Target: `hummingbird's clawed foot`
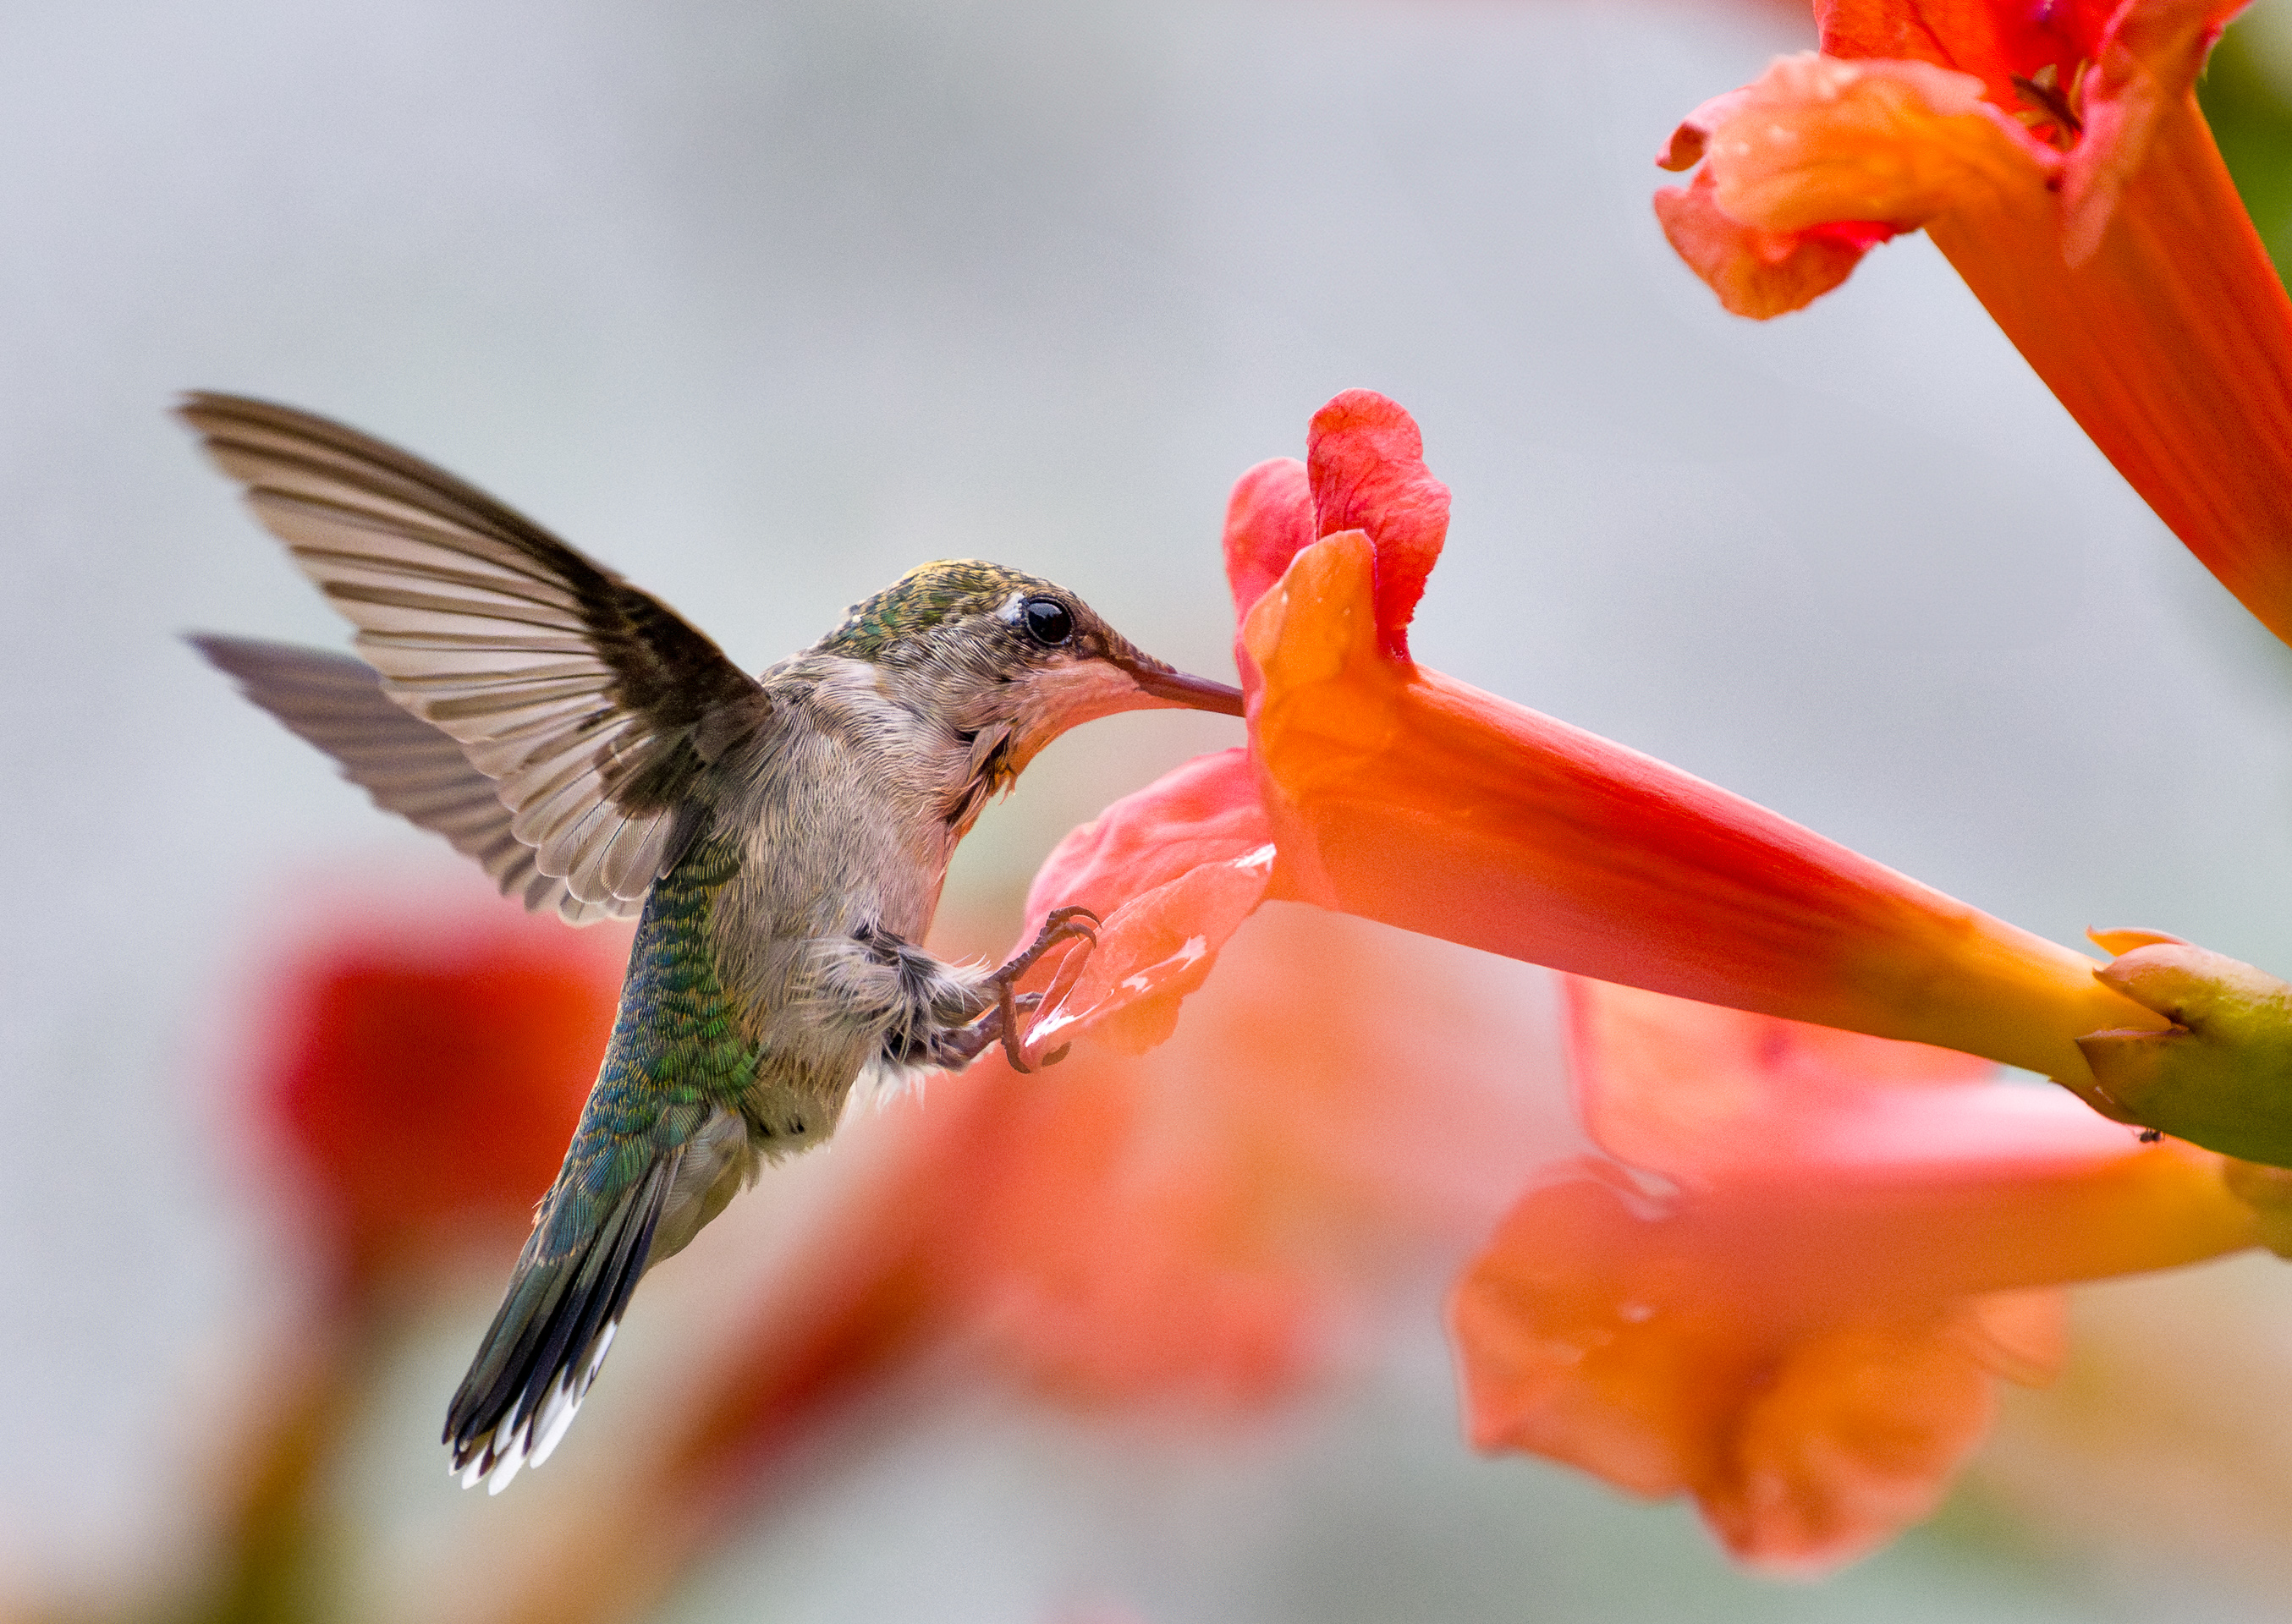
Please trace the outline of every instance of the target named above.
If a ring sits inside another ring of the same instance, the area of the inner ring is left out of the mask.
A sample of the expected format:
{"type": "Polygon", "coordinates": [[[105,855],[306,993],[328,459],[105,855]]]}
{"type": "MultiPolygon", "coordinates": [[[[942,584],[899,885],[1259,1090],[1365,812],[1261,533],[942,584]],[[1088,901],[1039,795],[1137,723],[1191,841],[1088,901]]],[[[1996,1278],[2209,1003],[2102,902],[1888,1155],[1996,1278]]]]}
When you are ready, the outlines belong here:
{"type": "MultiPolygon", "coordinates": [[[[1016,984],[1048,951],[1069,941],[1080,940],[1094,947],[1101,917],[1087,907],[1068,906],[1049,912],[1031,945],[995,971],[989,982],[998,988],[999,1036],[1013,1070],[1026,1074],[1034,1069],[1026,1060],[1020,1016],[1044,1002],[1043,996],[1016,994],[1016,984]]],[[[1065,1054],[1063,1048],[1045,1061],[1052,1065],[1065,1054]]]]}

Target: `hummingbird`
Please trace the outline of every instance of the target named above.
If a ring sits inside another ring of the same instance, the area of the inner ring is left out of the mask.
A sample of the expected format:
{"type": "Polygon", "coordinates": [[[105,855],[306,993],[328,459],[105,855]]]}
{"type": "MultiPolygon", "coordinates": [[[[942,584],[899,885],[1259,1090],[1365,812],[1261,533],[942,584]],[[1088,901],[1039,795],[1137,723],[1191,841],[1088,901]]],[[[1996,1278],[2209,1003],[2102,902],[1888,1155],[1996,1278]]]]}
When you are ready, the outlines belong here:
{"type": "Polygon", "coordinates": [[[213,634],[190,639],[255,703],[326,753],[381,807],[444,836],[526,906],[577,924],[634,915],[638,924],[611,1035],[572,1140],[444,1425],[453,1473],[496,1491],[553,1452],[600,1370],[641,1275],[685,1245],[770,1163],[827,1140],[856,1085],[962,1068],[996,1042],[1025,1071],[1021,1025],[1039,997],[1014,991],[1028,969],[1061,943],[1093,947],[1097,916],[1079,906],[1053,911],[1027,949],[996,969],[945,962],[922,948],[956,844],[1042,748],[1075,724],[1126,711],[1174,705],[1240,716],[1241,694],[1147,656],[1062,586],[976,559],[926,563],[856,606],[817,643],[751,677],[675,611],[479,489],[407,453],[327,419],[253,398],[194,392],[178,412],[295,563],[356,627],[357,656],[213,634]]]}

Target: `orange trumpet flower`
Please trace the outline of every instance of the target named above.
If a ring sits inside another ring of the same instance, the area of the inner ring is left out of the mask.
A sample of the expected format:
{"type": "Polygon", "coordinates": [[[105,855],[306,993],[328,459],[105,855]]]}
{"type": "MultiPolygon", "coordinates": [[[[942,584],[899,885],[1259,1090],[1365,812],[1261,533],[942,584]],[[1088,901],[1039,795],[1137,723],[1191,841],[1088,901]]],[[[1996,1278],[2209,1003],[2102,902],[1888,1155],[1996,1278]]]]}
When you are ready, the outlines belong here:
{"type": "Polygon", "coordinates": [[[2061,1357],[2062,1282],[2185,1264],[2255,1243],[2258,1220],[2223,1185],[2219,1158],[2171,1144],[2148,1146],[2051,1090],[1980,1083],[1987,1068],[1953,1055],[1577,980],[1569,989],[1575,1083],[1582,1119],[1609,1155],[1554,1164],[1457,1284],[1450,1309],[1472,1438],[1481,1449],[1521,1449],[1581,1467],[1640,1496],[1693,1494],[1713,1531],[1739,1561],[1777,1572],[1814,1572],[1860,1556],[1932,1511],[1989,1425],[1996,1377],[2042,1382],[2061,1357]]]}
{"type": "Polygon", "coordinates": [[[1816,6],[1823,54],[1780,59],[1756,83],[1704,104],[1678,126],[1658,163],[1678,171],[1702,165],[1691,188],[1659,190],[1655,207],[1672,245],[1734,313],[1763,318],[1799,308],[1844,280],[1869,246],[1922,227],[2082,428],[2192,552],[2278,637],[2292,640],[2292,305],[2231,184],[2192,92],[2198,70],[2240,0],[2068,0],[2033,7],[1989,0],[1830,0],[1816,6]]]}
{"type": "Polygon", "coordinates": [[[1056,988],[1029,1038],[1037,1053],[1088,1036],[1140,1049],[1168,1033],[1179,998],[1201,982],[1221,943],[1264,896],[1291,896],[1532,962],[1736,1008],[1966,1050],[2092,1089],[2077,1037],[2102,1028],[2162,1029],[2165,1020],[2096,981],[2094,961],[1989,917],[1687,774],[1418,666],[1408,655],[1407,629],[1445,535],[1448,491],[1425,469],[1414,422],[1383,396],[1352,390],[1315,416],[1307,462],[1270,462],[1245,475],[1229,508],[1225,554],[1239,613],[1250,747],[1198,759],[1069,836],[1037,877],[1028,929],[1054,904],[1086,904],[1107,916],[1100,944],[1071,987],[1056,988]]]}

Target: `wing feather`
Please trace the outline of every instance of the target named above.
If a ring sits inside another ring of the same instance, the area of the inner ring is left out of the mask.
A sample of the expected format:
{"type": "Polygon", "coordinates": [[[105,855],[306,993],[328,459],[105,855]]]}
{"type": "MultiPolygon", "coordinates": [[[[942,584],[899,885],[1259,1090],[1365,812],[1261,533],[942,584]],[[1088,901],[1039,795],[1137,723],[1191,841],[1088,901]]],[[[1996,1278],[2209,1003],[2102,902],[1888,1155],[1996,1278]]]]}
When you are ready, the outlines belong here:
{"type": "MultiPolygon", "coordinates": [[[[194,393],[180,409],[217,465],[244,486],[250,508],[359,631],[355,642],[391,700],[452,739],[509,812],[509,832],[529,848],[540,876],[561,882],[566,900],[615,913],[639,901],[674,854],[681,812],[711,761],[769,720],[770,699],[706,638],[663,605],[480,490],[408,454],[326,419],[246,398],[194,393]]],[[[526,880],[529,901],[548,888],[526,880]]]]}
{"type": "Polygon", "coordinates": [[[477,861],[506,896],[518,897],[529,911],[554,910],[571,924],[636,914],[642,901],[584,902],[561,877],[542,872],[534,849],[513,833],[512,812],[496,793],[496,783],[472,766],[457,741],[391,701],[373,669],[351,656],[260,640],[202,633],[188,639],[209,662],[235,679],[243,693],[292,731],[334,759],[344,777],[366,789],[377,805],[447,839],[457,850],[477,861]]]}

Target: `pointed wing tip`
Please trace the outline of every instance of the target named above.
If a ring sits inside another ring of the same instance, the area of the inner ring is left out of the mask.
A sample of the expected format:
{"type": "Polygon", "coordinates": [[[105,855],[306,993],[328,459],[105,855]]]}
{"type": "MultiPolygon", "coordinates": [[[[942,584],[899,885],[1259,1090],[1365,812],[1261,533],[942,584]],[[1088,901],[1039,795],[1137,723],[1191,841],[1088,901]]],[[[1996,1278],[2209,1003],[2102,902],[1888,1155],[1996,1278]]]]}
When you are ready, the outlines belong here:
{"type": "Polygon", "coordinates": [[[196,426],[202,416],[226,416],[237,414],[273,413],[292,410],[257,398],[223,391],[192,389],[181,391],[175,396],[171,410],[174,415],[196,426]]]}
{"type": "Polygon", "coordinates": [[[229,461],[229,449],[235,432],[302,416],[292,409],[252,398],[205,390],[186,390],[176,397],[169,413],[195,437],[198,449],[223,474],[243,486],[251,486],[251,481],[229,461]]]}
{"type": "Polygon", "coordinates": [[[204,631],[185,631],[177,635],[211,665],[238,680],[260,704],[265,702],[252,689],[263,677],[299,667],[307,670],[315,665],[335,676],[344,671],[371,675],[365,663],[338,652],[261,638],[204,631]]]}
{"type": "Polygon", "coordinates": [[[235,410],[262,404],[245,398],[214,391],[190,390],[178,393],[169,409],[170,414],[194,432],[204,438],[211,435],[222,421],[233,414],[235,410]]]}
{"type": "MultiPolygon", "coordinates": [[[[225,473],[245,484],[252,483],[223,461],[223,452],[238,435],[279,435],[335,446],[369,443],[369,438],[334,420],[280,403],[255,397],[220,391],[192,390],[177,394],[169,413],[198,438],[202,448],[225,473]]],[[[370,443],[385,456],[404,456],[376,442],[370,443]]]]}
{"type": "Polygon", "coordinates": [[[190,647],[211,666],[244,683],[266,651],[276,651],[286,647],[238,635],[201,631],[188,631],[178,633],[181,640],[190,647]]]}

